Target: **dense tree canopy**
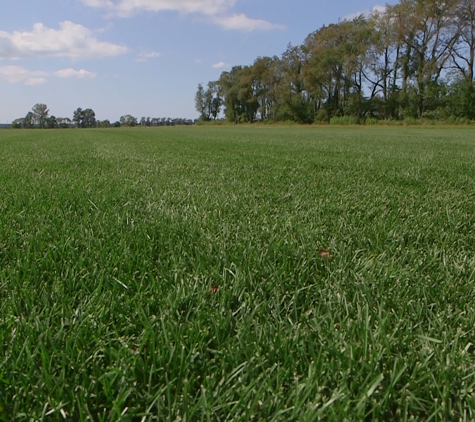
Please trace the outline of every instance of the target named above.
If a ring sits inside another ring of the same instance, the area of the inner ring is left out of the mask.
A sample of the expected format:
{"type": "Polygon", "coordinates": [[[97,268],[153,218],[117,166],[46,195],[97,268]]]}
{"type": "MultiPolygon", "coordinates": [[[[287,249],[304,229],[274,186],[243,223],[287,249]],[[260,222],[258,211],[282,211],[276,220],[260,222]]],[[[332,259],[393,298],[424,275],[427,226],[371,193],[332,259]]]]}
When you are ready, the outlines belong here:
{"type": "Polygon", "coordinates": [[[290,120],[303,123],[329,120],[334,117],[351,116],[356,122],[367,118],[400,120],[405,119],[475,119],[475,4],[473,0],[401,0],[398,4],[375,11],[368,16],[361,16],[323,27],[310,34],[300,46],[289,45],[281,57],[258,57],[251,66],[236,66],[222,73],[218,80],[209,83],[207,91],[200,84],[196,96],[196,108],[202,120],[214,119],[222,111],[230,122],[277,121],[290,120]],[[211,102],[217,98],[213,112],[211,102]]]}

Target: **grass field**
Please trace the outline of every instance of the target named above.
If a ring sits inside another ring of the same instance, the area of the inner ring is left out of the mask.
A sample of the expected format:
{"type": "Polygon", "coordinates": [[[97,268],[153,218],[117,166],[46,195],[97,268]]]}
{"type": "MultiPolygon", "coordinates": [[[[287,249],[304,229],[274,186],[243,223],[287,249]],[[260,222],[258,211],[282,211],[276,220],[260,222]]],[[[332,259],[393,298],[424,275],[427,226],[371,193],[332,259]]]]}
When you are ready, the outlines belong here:
{"type": "Polygon", "coordinates": [[[1,131],[0,139],[0,420],[11,421],[156,421],[202,421],[427,420],[475,420],[475,142],[473,129],[197,127],[129,130],[1,131]]]}

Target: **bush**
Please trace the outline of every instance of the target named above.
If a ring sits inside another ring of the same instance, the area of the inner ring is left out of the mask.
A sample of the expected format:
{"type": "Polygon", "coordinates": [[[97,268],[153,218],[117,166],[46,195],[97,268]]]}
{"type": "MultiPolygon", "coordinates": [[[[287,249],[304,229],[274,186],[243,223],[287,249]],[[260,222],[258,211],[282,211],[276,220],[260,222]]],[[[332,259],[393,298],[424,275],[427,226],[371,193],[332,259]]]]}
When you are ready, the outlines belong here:
{"type": "Polygon", "coordinates": [[[379,125],[381,121],[376,118],[370,117],[366,117],[364,121],[364,125],[379,125]]]}
{"type": "Polygon", "coordinates": [[[335,117],[337,116],[330,118],[330,124],[333,125],[355,125],[360,124],[359,118],[354,116],[347,116],[335,117]]]}
{"type": "Polygon", "coordinates": [[[403,120],[404,125],[420,125],[421,123],[421,121],[420,120],[413,117],[405,117],[404,122],[403,120]]]}
{"type": "Polygon", "coordinates": [[[330,116],[327,109],[325,108],[321,108],[317,113],[315,117],[315,123],[329,123],[330,121],[330,116]]]}
{"type": "Polygon", "coordinates": [[[473,125],[475,122],[466,117],[458,117],[453,115],[449,115],[446,119],[438,121],[436,122],[440,124],[457,125],[473,125]]]}

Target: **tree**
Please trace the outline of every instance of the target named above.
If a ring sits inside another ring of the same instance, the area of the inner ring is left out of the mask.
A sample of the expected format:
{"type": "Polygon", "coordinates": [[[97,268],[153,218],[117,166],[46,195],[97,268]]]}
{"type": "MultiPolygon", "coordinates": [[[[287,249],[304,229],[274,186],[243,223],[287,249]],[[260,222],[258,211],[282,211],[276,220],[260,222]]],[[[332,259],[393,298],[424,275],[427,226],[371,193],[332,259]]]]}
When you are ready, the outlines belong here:
{"type": "Polygon", "coordinates": [[[15,129],[20,129],[25,128],[25,119],[23,118],[19,118],[14,120],[13,120],[12,124],[12,128],[15,129]]]}
{"type": "Polygon", "coordinates": [[[79,108],[74,111],[72,120],[75,124],[77,128],[92,128],[96,126],[96,122],[95,113],[92,109],[89,108],[84,110],[81,108],[79,108]]]}
{"type": "Polygon", "coordinates": [[[67,118],[57,118],[57,123],[59,128],[68,128],[70,127],[72,122],[71,119],[67,118]]]}
{"type": "Polygon", "coordinates": [[[437,85],[447,62],[452,55],[453,48],[458,38],[457,33],[453,31],[453,25],[456,7],[458,0],[403,0],[391,9],[397,14],[397,26],[399,30],[399,36],[405,47],[402,64],[403,68],[403,81],[402,92],[405,97],[408,105],[412,105],[414,117],[422,118],[427,109],[428,97],[437,85]]]}
{"type": "Polygon", "coordinates": [[[46,121],[46,127],[50,129],[54,129],[59,127],[58,122],[55,116],[50,116],[46,121]]]}
{"type": "Polygon", "coordinates": [[[218,82],[223,96],[224,96],[224,105],[225,107],[224,112],[227,119],[232,122],[239,123],[245,120],[245,108],[242,101],[245,97],[243,92],[240,92],[242,75],[244,67],[242,66],[234,66],[230,72],[226,71],[222,73],[218,82]]]}
{"type": "Polygon", "coordinates": [[[195,95],[195,107],[196,111],[200,114],[200,119],[204,121],[208,121],[210,117],[209,112],[209,108],[207,104],[207,95],[204,89],[202,84],[199,84],[198,87],[197,91],[195,95]]]}
{"type": "Polygon", "coordinates": [[[276,90],[279,84],[278,72],[277,72],[279,61],[278,57],[259,57],[254,62],[251,68],[253,88],[253,96],[258,105],[258,116],[261,121],[269,120],[272,116],[276,119],[275,111],[277,103],[277,99],[276,90]]]}
{"type": "Polygon", "coordinates": [[[216,120],[221,111],[222,103],[223,105],[222,91],[219,83],[215,81],[208,82],[208,88],[205,93],[206,105],[208,118],[211,119],[216,120]]]}
{"type": "Polygon", "coordinates": [[[82,127],[88,128],[92,128],[96,126],[96,122],[95,113],[92,109],[88,108],[89,109],[85,109],[82,113],[82,127]]]}
{"type": "Polygon", "coordinates": [[[24,119],[23,120],[23,127],[26,128],[33,128],[35,123],[35,117],[33,113],[34,112],[28,112],[24,119]]]}
{"type": "Polygon", "coordinates": [[[467,118],[475,121],[475,88],[474,84],[463,77],[459,77],[450,84],[448,91],[447,100],[448,110],[444,110],[446,115],[448,114],[450,117],[463,118],[467,118]]]}
{"type": "Polygon", "coordinates": [[[131,115],[127,114],[120,117],[120,122],[121,126],[125,126],[132,127],[137,126],[138,123],[137,118],[131,115]]]}
{"type": "Polygon", "coordinates": [[[33,117],[36,124],[41,128],[45,128],[47,125],[47,121],[49,113],[49,111],[46,104],[37,103],[32,109],[33,117]]]}
{"type": "Polygon", "coordinates": [[[475,76],[475,2],[472,0],[460,0],[458,3],[455,14],[455,20],[454,20],[457,32],[457,40],[451,51],[452,62],[455,69],[459,70],[463,78],[469,83],[473,83],[475,76]]]}
{"type": "Polygon", "coordinates": [[[367,53],[367,65],[364,71],[364,76],[368,84],[371,93],[372,107],[371,111],[381,118],[398,118],[398,96],[400,89],[398,82],[400,81],[401,55],[403,51],[403,43],[399,34],[396,15],[393,8],[388,7],[381,11],[374,11],[369,18],[369,27],[373,29],[373,37],[367,53]]]}
{"type": "Polygon", "coordinates": [[[82,125],[83,119],[84,117],[82,108],[78,108],[78,109],[74,111],[72,120],[76,125],[77,129],[78,128],[84,127],[82,125]]]}
{"type": "MultiPolygon", "coordinates": [[[[347,20],[324,27],[310,35],[305,41],[303,50],[306,55],[303,67],[304,82],[303,87],[308,100],[313,106],[314,111],[319,111],[322,107],[328,118],[337,115],[350,115],[360,118],[366,114],[368,107],[368,101],[365,97],[364,88],[372,82],[367,75],[367,68],[370,61],[370,50],[375,41],[375,35],[374,26],[363,17],[359,16],[351,20],[347,20]]],[[[371,98],[376,95],[376,91],[372,89],[371,98]]]]}

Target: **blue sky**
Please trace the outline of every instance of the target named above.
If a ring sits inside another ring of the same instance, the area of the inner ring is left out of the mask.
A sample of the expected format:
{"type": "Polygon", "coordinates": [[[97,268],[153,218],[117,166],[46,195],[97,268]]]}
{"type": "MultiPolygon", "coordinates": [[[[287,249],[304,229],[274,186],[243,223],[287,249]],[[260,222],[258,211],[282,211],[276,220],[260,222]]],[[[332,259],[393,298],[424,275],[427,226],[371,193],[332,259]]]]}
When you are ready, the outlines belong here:
{"type": "Polygon", "coordinates": [[[258,56],[281,56],[289,42],[295,45],[302,43],[306,36],[323,26],[383,4],[374,0],[63,0],[22,0],[3,2],[0,18],[0,122],[6,122],[25,115],[33,105],[40,102],[48,105],[51,114],[57,117],[71,117],[77,107],[94,109],[97,119],[118,120],[121,115],[131,114],[137,117],[198,117],[194,107],[194,96],[198,84],[218,79],[221,72],[235,65],[251,64],[258,56]]]}

